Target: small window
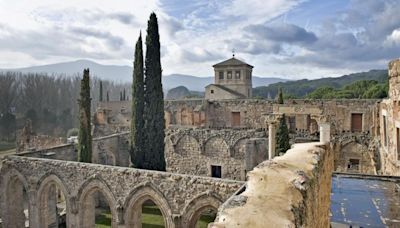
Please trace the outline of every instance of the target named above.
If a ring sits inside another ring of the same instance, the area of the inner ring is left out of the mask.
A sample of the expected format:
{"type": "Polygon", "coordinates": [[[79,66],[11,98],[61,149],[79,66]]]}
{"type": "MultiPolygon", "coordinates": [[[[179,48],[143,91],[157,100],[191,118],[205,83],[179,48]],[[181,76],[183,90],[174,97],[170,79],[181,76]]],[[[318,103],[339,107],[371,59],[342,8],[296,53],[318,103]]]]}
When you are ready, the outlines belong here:
{"type": "Polygon", "coordinates": [[[359,170],[359,166],[360,160],[358,159],[349,159],[349,161],[347,167],[347,171],[353,171],[358,172],[359,170]]]}
{"type": "Polygon", "coordinates": [[[250,79],[250,71],[246,71],[246,79],[250,79]]]}
{"type": "Polygon", "coordinates": [[[216,166],[212,165],[211,168],[211,176],[216,178],[220,178],[222,177],[221,174],[221,166],[216,166]]]}
{"type": "Polygon", "coordinates": [[[214,92],[214,90],[211,90],[210,93],[213,94],[214,92]]]}
{"type": "Polygon", "coordinates": [[[219,73],[219,79],[222,80],[224,79],[224,73],[225,72],[221,71],[219,73]]]}
{"type": "Polygon", "coordinates": [[[235,71],[235,79],[240,79],[240,71],[235,71]]]}
{"type": "Polygon", "coordinates": [[[227,74],[227,79],[232,79],[232,71],[228,71],[227,74]]]}

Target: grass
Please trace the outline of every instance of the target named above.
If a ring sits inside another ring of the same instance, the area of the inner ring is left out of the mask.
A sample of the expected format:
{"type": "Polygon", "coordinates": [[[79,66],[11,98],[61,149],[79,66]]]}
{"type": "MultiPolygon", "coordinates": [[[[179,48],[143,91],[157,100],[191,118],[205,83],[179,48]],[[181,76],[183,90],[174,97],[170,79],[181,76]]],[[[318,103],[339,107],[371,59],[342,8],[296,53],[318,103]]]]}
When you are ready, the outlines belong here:
{"type": "MultiPolygon", "coordinates": [[[[142,216],[142,228],[163,228],[165,227],[164,222],[161,212],[156,206],[145,206],[143,207],[142,216]]],[[[96,228],[107,228],[111,227],[111,215],[109,211],[102,211],[101,213],[96,216],[96,228]]],[[[198,222],[196,226],[196,228],[207,228],[208,223],[214,221],[215,217],[210,215],[202,215],[198,222]]]]}

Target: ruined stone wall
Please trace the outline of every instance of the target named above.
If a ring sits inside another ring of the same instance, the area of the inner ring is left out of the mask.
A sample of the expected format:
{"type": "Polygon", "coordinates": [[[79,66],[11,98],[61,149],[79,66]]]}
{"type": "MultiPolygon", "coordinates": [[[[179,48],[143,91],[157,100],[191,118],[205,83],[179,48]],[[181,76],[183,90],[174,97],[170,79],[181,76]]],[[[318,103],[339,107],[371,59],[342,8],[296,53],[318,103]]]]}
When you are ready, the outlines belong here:
{"type": "Polygon", "coordinates": [[[20,156],[38,158],[45,158],[58,160],[73,161],[77,161],[78,157],[78,150],[75,144],[62,144],[57,146],[44,148],[39,150],[28,152],[19,153],[18,155],[20,156]]]}
{"type": "Polygon", "coordinates": [[[207,206],[217,208],[239,188],[244,184],[242,182],[220,179],[127,168],[83,163],[23,157],[11,156],[4,159],[0,174],[0,194],[2,218],[4,227],[14,227],[22,222],[15,220],[22,217],[14,213],[21,211],[21,204],[27,203],[29,207],[29,224],[31,228],[43,228],[42,218],[48,217],[46,204],[43,200],[49,195],[46,185],[53,184],[64,193],[66,203],[66,213],[67,227],[75,228],[82,227],[88,227],[93,217],[94,206],[89,196],[101,192],[109,205],[112,215],[112,227],[137,227],[138,223],[134,216],[140,213],[142,204],[148,199],[153,201],[159,207],[162,212],[166,226],[170,228],[179,227],[189,227],[188,223],[193,225],[193,219],[207,206]],[[16,179],[21,183],[21,195],[23,187],[28,196],[26,203],[20,198],[11,203],[10,199],[18,193],[13,191],[16,179]]]}
{"type": "Polygon", "coordinates": [[[246,130],[221,130],[199,129],[171,129],[166,131],[166,136],[165,155],[167,166],[167,171],[186,174],[205,176],[211,176],[211,166],[221,166],[222,174],[222,178],[237,180],[245,180],[246,173],[251,170],[255,166],[267,158],[268,150],[266,133],[264,131],[246,130]]]}
{"type": "Polygon", "coordinates": [[[262,163],[249,173],[249,178],[246,183],[246,187],[230,198],[220,207],[217,218],[214,223],[208,226],[212,228],[259,227],[307,227],[313,228],[330,227],[329,211],[330,205],[331,176],[333,169],[333,153],[328,145],[317,143],[306,143],[304,144],[297,144],[284,155],[262,163]]]}
{"type": "Polygon", "coordinates": [[[374,139],[370,134],[366,133],[343,133],[338,135],[333,136],[331,140],[334,153],[334,157],[335,171],[340,172],[359,173],[376,175],[380,168],[380,164],[378,148],[374,139]]]}
{"type": "Polygon", "coordinates": [[[128,167],[130,164],[130,158],[129,149],[130,141],[129,136],[130,136],[129,132],[125,132],[106,136],[93,139],[92,152],[92,163],[110,165],[128,167]]]}
{"type": "MultiPolygon", "coordinates": [[[[94,138],[92,142],[92,163],[110,165],[127,167],[130,165],[129,144],[129,132],[124,132],[103,137],[94,138]]],[[[78,160],[78,149],[76,144],[62,144],[57,146],[44,148],[37,150],[29,152],[20,153],[19,155],[28,157],[43,158],[53,159],[57,160],[76,161],[78,160]]]]}
{"type": "MultiPolygon", "coordinates": [[[[175,126],[186,127],[201,127],[218,129],[225,128],[249,128],[254,129],[267,127],[262,117],[273,113],[286,115],[293,131],[316,133],[318,130],[318,126],[322,119],[331,123],[332,134],[336,134],[352,131],[352,114],[362,114],[362,132],[370,132],[375,135],[378,125],[378,121],[377,117],[378,113],[377,104],[378,100],[366,100],[356,99],[352,100],[348,99],[344,100],[286,100],[284,105],[276,104],[271,100],[253,99],[213,100],[192,99],[194,100],[165,100],[165,118],[167,127],[175,126]]],[[[109,134],[112,132],[117,132],[123,128],[129,129],[130,109],[127,101],[122,102],[103,102],[97,111],[102,115],[108,115],[100,118],[104,119],[113,120],[116,122],[109,121],[105,124],[97,124],[95,128],[95,132],[105,132],[109,134]],[[121,117],[120,110],[124,110],[124,118],[121,117]]]]}
{"type": "Polygon", "coordinates": [[[377,139],[380,143],[380,156],[382,169],[381,173],[388,175],[400,175],[400,105],[400,60],[394,60],[389,63],[389,98],[382,101],[380,105],[380,135],[377,139]]]}

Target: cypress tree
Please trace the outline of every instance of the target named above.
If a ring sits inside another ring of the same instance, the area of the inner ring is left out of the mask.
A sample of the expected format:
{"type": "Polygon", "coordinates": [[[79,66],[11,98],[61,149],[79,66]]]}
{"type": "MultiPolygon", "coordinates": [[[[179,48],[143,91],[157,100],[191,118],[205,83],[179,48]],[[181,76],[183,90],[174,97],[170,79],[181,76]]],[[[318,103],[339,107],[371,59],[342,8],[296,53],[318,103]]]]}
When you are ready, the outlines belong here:
{"type": "Polygon", "coordinates": [[[123,99],[125,102],[126,98],[126,91],[124,87],[123,94],[123,99]]]}
{"type": "Polygon", "coordinates": [[[277,146],[276,150],[277,154],[284,153],[288,150],[290,149],[289,134],[288,127],[287,127],[285,115],[283,114],[282,118],[280,120],[279,127],[276,134],[277,146]]]}
{"type": "Polygon", "coordinates": [[[131,162],[135,168],[143,168],[144,150],[145,131],[144,130],[144,119],[143,115],[144,109],[144,74],[143,59],[142,38],[140,34],[135,47],[135,53],[133,73],[132,96],[132,107],[131,130],[131,146],[130,150],[131,156],[131,162]]]}
{"type": "Polygon", "coordinates": [[[79,138],[78,151],[78,160],[81,162],[86,162],[90,163],[92,158],[92,147],[91,124],[91,113],[90,109],[91,105],[90,90],[90,86],[89,69],[84,69],[83,76],[81,83],[80,99],[78,100],[79,106],[79,118],[80,122],[79,133],[78,140],[79,138]]]}
{"type": "Polygon", "coordinates": [[[280,86],[278,94],[278,104],[284,104],[283,95],[282,89],[280,86]]]}
{"type": "Polygon", "coordinates": [[[122,101],[123,100],[122,93],[121,91],[120,93],[120,101],[122,101]]]}
{"type": "Polygon", "coordinates": [[[102,82],[100,79],[100,83],[99,88],[100,86],[99,91],[99,101],[102,102],[103,100],[103,89],[102,82]]]}
{"type": "Polygon", "coordinates": [[[106,97],[107,103],[109,100],[109,92],[107,90],[106,97]]]}
{"type": "Polygon", "coordinates": [[[165,137],[164,129],[165,125],[164,116],[164,106],[162,85],[161,78],[162,71],[161,66],[159,32],[157,18],[155,13],[151,13],[148,23],[146,40],[145,75],[145,107],[144,111],[145,121],[146,138],[145,145],[144,168],[148,169],[165,171],[164,145],[164,135],[165,137]]]}

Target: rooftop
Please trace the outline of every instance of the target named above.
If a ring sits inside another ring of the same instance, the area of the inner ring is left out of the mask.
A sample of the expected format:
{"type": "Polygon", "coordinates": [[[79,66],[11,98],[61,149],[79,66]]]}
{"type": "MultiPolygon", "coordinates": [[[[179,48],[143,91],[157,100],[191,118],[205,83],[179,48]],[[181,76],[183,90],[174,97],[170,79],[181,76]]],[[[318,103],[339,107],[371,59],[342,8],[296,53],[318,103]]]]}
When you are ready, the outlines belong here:
{"type": "Polygon", "coordinates": [[[214,65],[213,66],[213,67],[217,67],[232,66],[247,66],[253,68],[253,66],[242,61],[238,59],[233,56],[233,57],[229,59],[222,62],[218,63],[214,65]]]}

